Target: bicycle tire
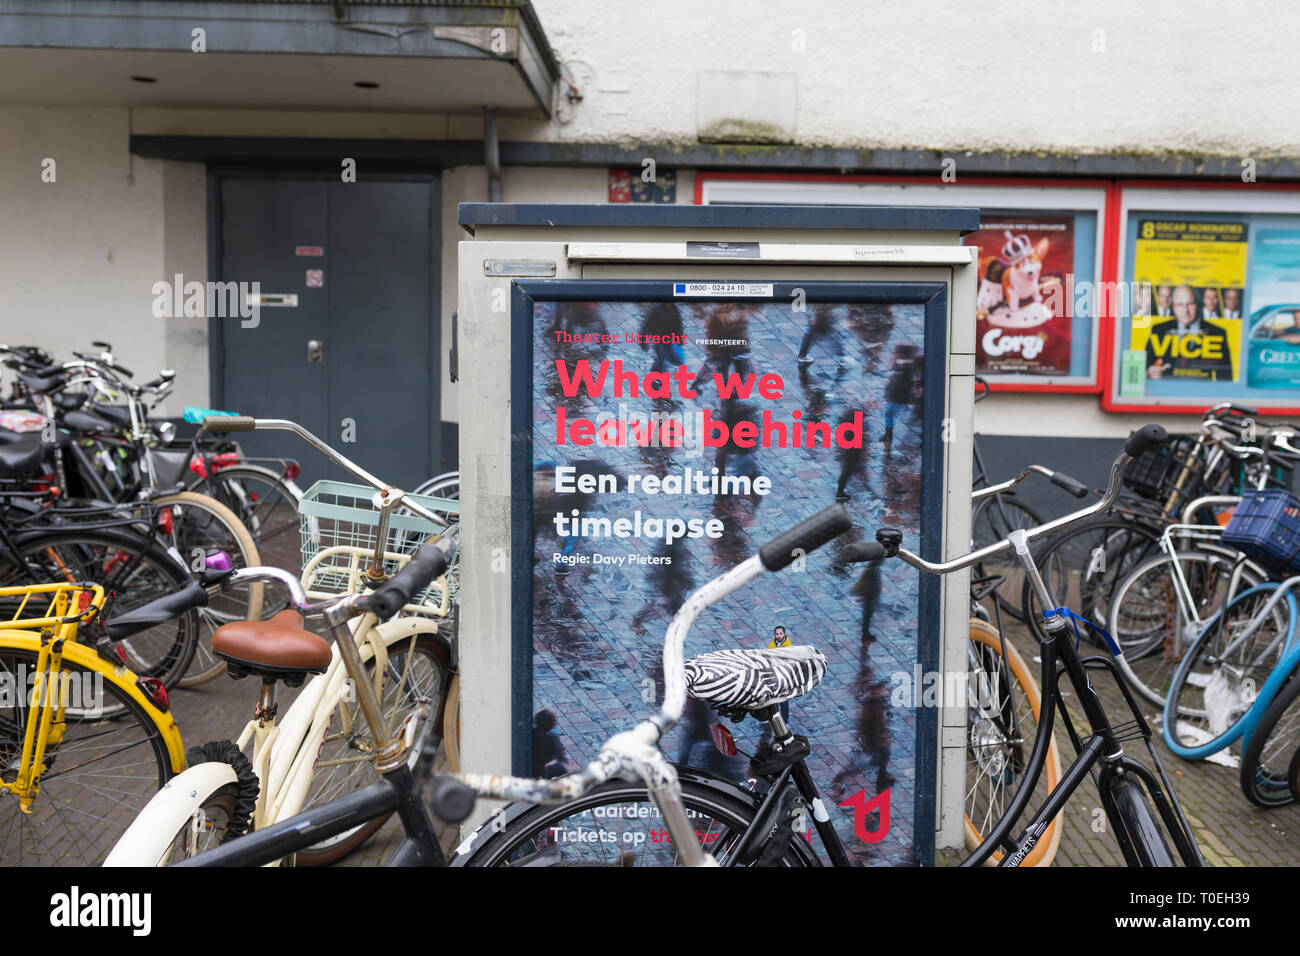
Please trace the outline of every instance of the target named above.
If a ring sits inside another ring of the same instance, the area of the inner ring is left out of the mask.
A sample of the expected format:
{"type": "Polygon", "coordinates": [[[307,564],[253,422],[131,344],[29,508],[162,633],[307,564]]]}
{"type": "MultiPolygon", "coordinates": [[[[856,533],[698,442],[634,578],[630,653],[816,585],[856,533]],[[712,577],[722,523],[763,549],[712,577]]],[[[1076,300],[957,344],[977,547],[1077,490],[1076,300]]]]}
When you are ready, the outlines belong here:
{"type": "Polygon", "coordinates": [[[1267,582],[1239,593],[1210,621],[1181,660],[1171,682],[1164,715],[1164,740],[1172,752],[1186,760],[1202,759],[1230,746],[1255,723],[1274,697],[1278,680],[1273,674],[1279,663],[1294,667],[1295,656],[1283,653],[1294,635],[1297,604],[1288,592],[1285,603],[1274,606],[1267,620],[1243,643],[1242,635],[1280,586],[1274,582],[1267,582]]]}
{"type": "MultiPolygon", "coordinates": [[[[151,499],[155,506],[168,509],[172,516],[172,543],[185,560],[193,559],[195,548],[204,553],[214,550],[225,551],[235,568],[259,566],[261,559],[256,544],[247,528],[233,512],[219,501],[205,494],[185,491],[151,499]]],[[[237,620],[256,621],[262,616],[265,586],[260,584],[225,589],[209,598],[208,605],[197,611],[201,625],[193,659],[176,686],[187,688],[199,686],[226,673],[226,663],[214,655],[211,649],[211,637],[218,626],[237,620]]],[[[192,565],[191,571],[201,570],[192,565]]]]}
{"type": "Polygon", "coordinates": [[[1115,782],[1111,793],[1120,823],[1124,826],[1140,866],[1147,867],[1173,867],[1177,865],[1154,814],[1152,807],[1143,788],[1131,777],[1126,776],[1115,782]]]}
{"type": "MultiPolygon", "coordinates": [[[[143,706],[102,674],[63,658],[62,668],[69,677],[69,699],[80,698],[84,704],[89,689],[92,706],[78,708],[84,718],[67,720],[60,742],[48,745],[40,787],[29,814],[21,812],[17,797],[6,793],[0,815],[0,865],[89,865],[103,860],[141,808],[172,776],[164,734],[143,706]]],[[[0,751],[5,779],[11,782],[21,750],[29,700],[27,693],[0,694],[0,751]]],[[[37,650],[18,647],[0,647],[0,678],[11,687],[27,688],[27,675],[35,673],[37,650]]]]}
{"type": "MultiPolygon", "coordinates": [[[[1201,633],[1203,626],[1188,620],[1178,593],[1179,585],[1172,566],[1177,562],[1202,622],[1210,620],[1228,596],[1228,589],[1233,587],[1235,561],[1231,553],[1213,549],[1177,552],[1173,557],[1161,553],[1134,567],[1117,586],[1110,604],[1108,630],[1123,652],[1117,663],[1132,687],[1148,702],[1163,708],[1177,667],[1201,633]]],[[[1241,566],[1238,589],[1252,588],[1264,578],[1248,564],[1241,566]]]]}
{"type": "MultiPolygon", "coordinates": [[[[304,808],[330,801],[376,782],[379,778],[373,763],[373,749],[369,745],[370,736],[357,704],[344,701],[336,707],[320,749],[310,788],[303,804],[304,808]],[[361,731],[349,737],[340,730],[348,722],[361,731]],[[333,772],[325,773],[321,761],[349,761],[336,764],[333,772]],[[345,707],[349,710],[346,722],[342,712],[345,707]]],[[[396,732],[419,699],[441,692],[450,664],[450,655],[447,646],[431,634],[400,635],[385,642],[390,657],[386,670],[385,693],[382,699],[390,732],[396,732]],[[398,659],[404,655],[421,654],[426,666],[417,686],[413,679],[409,683],[415,695],[398,687],[413,675],[404,669],[406,661],[398,659]],[[401,709],[401,697],[408,697],[409,708],[401,709]],[[411,649],[402,652],[402,644],[411,649]]],[[[300,866],[318,866],[327,865],[345,857],[363,845],[382,828],[392,814],[387,814],[296,853],[296,863],[300,866]]],[[[448,696],[431,704],[434,733],[442,735],[448,696]]],[[[448,749],[451,745],[444,739],[441,760],[449,762],[448,749]]],[[[363,661],[369,672],[373,657],[365,656],[363,661]]],[[[434,772],[448,772],[448,766],[436,766],[434,772]]]]}
{"type": "MultiPolygon", "coordinates": [[[[111,530],[78,530],[74,527],[42,530],[14,537],[13,544],[26,561],[26,568],[0,567],[0,586],[61,580],[94,583],[115,594],[109,614],[121,614],[183,588],[191,579],[187,571],[168,552],[146,538],[111,530]]],[[[193,610],[116,643],[127,654],[127,665],[137,676],[158,678],[169,690],[177,685],[193,656],[199,627],[198,611],[193,610]]]]}
{"type": "Polygon", "coordinates": [[[1288,773],[1288,782],[1292,793],[1296,794],[1300,793],[1300,747],[1298,747],[1292,758],[1288,773]]]}
{"type": "MultiPolygon", "coordinates": [[[[972,549],[977,550],[1005,538],[1012,530],[1033,528],[1044,523],[1043,517],[1029,505],[1011,493],[1004,493],[980,500],[972,516],[972,549]]],[[[1003,576],[1003,580],[992,593],[1003,611],[1019,621],[1024,619],[1023,593],[1024,573],[1014,554],[1007,553],[981,562],[984,573],[1003,576]]]]}
{"type": "Polygon", "coordinates": [[[302,561],[298,505],[303,495],[294,482],[283,478],[274,471],[254,465],[244,464],[219,469],[207,477],[192,481],[187,489],[209,495],[230,509],[248,530],[262,559],[272,566],[282,568],[297,576],[301,575],[302,561]]]}
{"type": "MultiPolygon", "coordinates": [[[[649,824],[659,816],[644,784],[611,780],[573,801],[561,805],[533,806],[504,824],[478,846],[458,853],[453,865],[478,866],[501,866],[676,865],[675,852],[667,863],[645,862],[646,851],[655,846],[655,860],[664,860],[670,851],[670,841],[654,836],[663,829],[649,830],[649,824]],[[566,850],[633,844],[633,850],[611,854],[603,852],[599,861],[584,859],[566,850]],[[582,837],[555,842],[544,835],[566,821],[572,823],[563,830],[566,834],[601,833],[595,841],[585,842],[582,837]],[[633,828],[610,833],[607,841],[599,822],[593,828],[586,820],[631,823],[633,828]],[[635,812],[609,813],[608,807],[637,805],[635,812]],[[636,826],[647,824],[638,843],[636,826]],[[598,816],[594,811],[603,807],[607,810],[598,816]],[[640,860],[630,859],[640,850],[640,860]]],[[[754,821],[755,803],[728,796],[703,783],[684,777],[680,779],[684,807],[696,823],[709,822],[700,836],[707,853],[731,847],[754,821]],[[722,823],[716,831],[713,822],[722,823]]],[[[820,862],[797,834],[780,860],[783,866],[820,866],[820,862]]],[[[725,852],[719,861],[726,865],[725,852]]]]}
{"type": "Polygon", "coordinates": [[[1252,803],[1265,808],[1282,806],[1295,801],[1298,791],[1291,768],[1297,766],[1292,753],[1300,753],[1300,680],[1293,676],[1269,705],[1245,746],[1241,763],[1240,782],[1243,793],[1252,803]]]}
{"type": "MultiPolygon", "coordinates": [[[[1023,658],[1008,641],[1006,645],[1008,667],[1012,682],[1019,685],[1019,692],[1012,688],[1010,699],[1023,701],[1025,712],[1016,704],[1016,720],[1013,724],[1004,712],[1006,702],[1002,692],[1001,668],[995,665],[1002,658],[1002,642],[996,629],[975,618],[968,624],[973,649],[984,648],[984,652],[969,654],[966,793],[965,839],[967,851],[972,853],[983,841],[983,834],[1002,817],[1008,802],[1019,788],[1019,773],[1025,769],[1030,741],[1008,738],[1030,715],[1037,727],[1041,705],[1041,693],[1023,658]],[[981,682],[977,660],[990,653],[997,658],[982,670],[997,673],[987,685],[981,682]],[[987,708],[984,702],[997,694],[998,708],[987,708]],[[986,693],[985,686],[991,687],[994,693],[986,693]]],[[[1034,867],[1050,867],[1058,849],[1063,828],[1059,813],[1020,865],[1034,867]]],[[[1058,783],[1061,775],[1059,752],[1052,736],[1040,783],[1023,816],[1030,819],[1058,783]]],[[[996,850],[986,865],[996,865],[1004,855],[996,850]]]]}
{"type": "MultiPolygon", "coordinates": [[[[1117,584],[1130,569],[1158,548],[1159,532],[1142,523],[1112,515],[1108,515],[1086,521],[1035,546],[1033,552],[1036,565],[1050,594],[1059,601],[1099,627],[1108,628],[1110,602],[1117,584]]],[[[1035,638],[1041,640],[1045,636],[1041,603],[1028,578],[1022,584],[1021,606],[1028,610],[1026,622],[1035,638]]],[[[1095,644],[1102,643],[1090,629],[1080,628],[1084,637],[1095,644]]]]}

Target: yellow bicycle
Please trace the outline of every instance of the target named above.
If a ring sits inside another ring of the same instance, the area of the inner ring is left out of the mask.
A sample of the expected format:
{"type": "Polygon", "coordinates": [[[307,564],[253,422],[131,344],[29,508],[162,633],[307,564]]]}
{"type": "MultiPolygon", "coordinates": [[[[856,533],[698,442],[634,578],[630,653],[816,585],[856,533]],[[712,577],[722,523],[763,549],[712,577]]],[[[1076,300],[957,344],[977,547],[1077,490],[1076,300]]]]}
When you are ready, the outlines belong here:
{"type": "Polygon", "coordinates": [[[184,748],[160,681],[136,676],[105,642],[103,651],[77,642],[79,628],[97,625],[106,600],[102,588],[93,584],[53,583],[0,589],[0,793],[12,798],[0,803],[0,865],[85,865],[101,861],[151,796],[185,766],[184,748]]]}

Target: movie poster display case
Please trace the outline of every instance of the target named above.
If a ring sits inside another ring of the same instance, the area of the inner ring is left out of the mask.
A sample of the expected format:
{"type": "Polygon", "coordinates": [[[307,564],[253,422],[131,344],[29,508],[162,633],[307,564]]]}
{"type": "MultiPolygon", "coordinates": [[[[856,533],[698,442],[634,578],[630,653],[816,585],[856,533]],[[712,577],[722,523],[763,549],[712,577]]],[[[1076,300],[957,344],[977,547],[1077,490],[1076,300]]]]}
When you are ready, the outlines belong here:
{"type": "MultiPolygon", "coordinates": [[[[809,767],[853,860],[860,865],[929,865],[936,848],[962,843],[966,696],[947,673],[966,674],[967,577],[928,578],[899,561],[852,565],[845,549],[888,526],[928,559],[945,559],[969,550],[970,439],[978,254],[961,239],[981,226],[974,209],[920,207],[463,205],[459,221],[473,237],[461,243],[456,371],[461,401],[462,573],[459,647],[462,675],[462,761],[467,769],[552,777],[581,768],[608,736],[656,710],[663,693],[662,645],[669,619],[689,594],[789,527],[838,501],[853,515],[854,531],[707,610],[688,637],[686,655],[727,648],[814,646],[829,662],[820,686],[787,704],[790,725],[815,741],[809,767]]],[[[735,724],[695,701],[661,743],[669,758],[745,786],[760,730],[753,719],[735,724]],[[722,722],[741,752],[728,755],[715,746],[712,725],[722,722]]]]}

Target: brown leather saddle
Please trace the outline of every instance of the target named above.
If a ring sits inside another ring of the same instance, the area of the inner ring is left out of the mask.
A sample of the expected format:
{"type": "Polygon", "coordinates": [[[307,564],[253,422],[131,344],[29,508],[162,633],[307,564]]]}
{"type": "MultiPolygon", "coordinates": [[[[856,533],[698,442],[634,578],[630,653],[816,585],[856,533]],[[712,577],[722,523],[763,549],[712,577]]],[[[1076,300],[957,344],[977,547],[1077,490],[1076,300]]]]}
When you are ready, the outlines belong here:
{"type": "Polygon", "coordinates": [[[213,633],[212,644],[214,655],[226,662],[230,676],[239,679],[251,674],[268,681],[282,681],[286,686],[295,687],[302,684],[308,674],[323,673],[331,662],[331,648],[323,638],[302,628],[302,617],[296,610],[287,609],[264,621],[236,621],[221,626],[213,633]]]}

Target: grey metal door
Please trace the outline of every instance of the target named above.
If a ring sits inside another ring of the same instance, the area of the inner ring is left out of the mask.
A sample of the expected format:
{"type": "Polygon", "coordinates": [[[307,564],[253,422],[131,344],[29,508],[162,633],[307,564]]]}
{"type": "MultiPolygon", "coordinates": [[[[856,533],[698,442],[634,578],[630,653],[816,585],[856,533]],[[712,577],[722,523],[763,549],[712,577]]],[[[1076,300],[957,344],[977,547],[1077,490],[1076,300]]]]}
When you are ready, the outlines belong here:
{"type": "MultiPolygon", "coordinates": [[[[214,402],[245,415],[295,419],[384,480],[410,489],[431,475],[439,452],[438,311],[436,297],[437,241],[433,231],[436,179],[388,178],[347,183],[325,179],[229,174],[216,176],[219,280],[260,283],[263,297],[296,296],[296,304],[279,306],[265,300],[255,328],[234,319],[218,319],[213,342],[218,373],[214,378],[214,402]]],[[[299,458],[306,483],[319,477],[349,478],[284,432],[259,434],[241,439],[249,454],[299,458]]]]}

